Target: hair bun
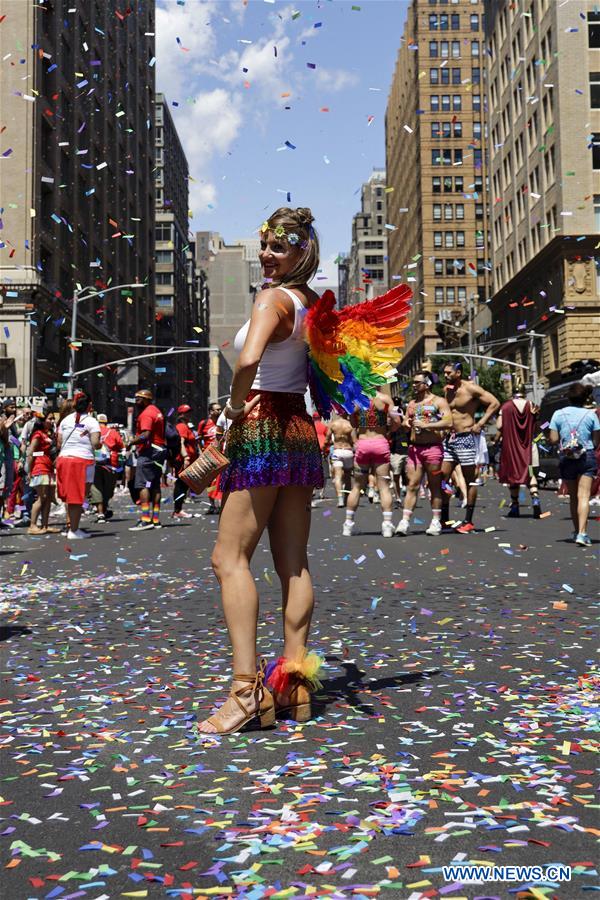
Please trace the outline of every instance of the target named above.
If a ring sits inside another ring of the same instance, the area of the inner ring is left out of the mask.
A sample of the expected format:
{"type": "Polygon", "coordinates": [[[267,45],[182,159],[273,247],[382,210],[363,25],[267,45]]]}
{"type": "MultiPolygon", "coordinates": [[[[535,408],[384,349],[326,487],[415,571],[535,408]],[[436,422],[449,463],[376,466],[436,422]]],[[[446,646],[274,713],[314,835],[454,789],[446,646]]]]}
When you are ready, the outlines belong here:
{"type": "Polygon", "coordinates": [[[309,226],[314,222],[314,217],[310,208],[297,208],[296,212],[298,219],[300,225],[309,226]]]}

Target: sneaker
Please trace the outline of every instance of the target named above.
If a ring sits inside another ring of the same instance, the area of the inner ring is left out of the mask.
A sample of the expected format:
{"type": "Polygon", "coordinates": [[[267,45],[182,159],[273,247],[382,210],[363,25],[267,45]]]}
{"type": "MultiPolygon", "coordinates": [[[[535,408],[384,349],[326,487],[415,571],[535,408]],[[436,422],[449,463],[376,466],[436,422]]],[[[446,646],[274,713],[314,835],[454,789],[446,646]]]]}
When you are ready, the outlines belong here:
{"type": "Polygon", "coordinates": [[[505,518],[516,518],[520,517],[520,509],[518,504],[512,504],[505,518]]]}
{"type": "Polygon", "coordinates": [[[456,530],[457,532],[462,534],[469,533],[475,531],[475,526],[470,522],[463,522],[456,530]]]}
{"type": "Polygon", "coordinates": [[[575,539],[575,543],[578,545],[587,547],[592,545],[592,541],[590,537],[585,533],[578,533],[575,539]]]}
{"type": "Polygon", "coordinates": [[[381,533],[384,538],[392,538],[395,534],[393,523],[388,521],[382,521],[382,529],[381,533]]]}
{"type": "Polygon", "coordinates": [[[539,519],[541,516],[541,505],[539,501],[539,499],[536,503],[535,500],[532,504],[532,508],[533,516],[534,519],[539,519]]]}
{"type": "Polygon", "coordinates": [[[104,514],[99,514],[96,519],[96,523],[99,524],[104,524],[106,521],[104,514]]]}
{"type": "Polygon", "coordinates": [[[113,510],[106,510],[104,516],[105,516],[105,520],[108,521],[113,518],[114,513],[113,510]]]}
{"type": "Polygon", "coordinates": [[[574,531],[571,534],[570,542],[575,542],[578,535],[578,532],[574,531]]]}
{"type": "Polygon", "coordinates": [[[345,521],[343,525],[342,535],[345,537],[353,536],[355,532],[355,525],[354,521],[345,521]]]}
{"type": "Polygon", "coordinates": [[[442,525],[440,519],[433,519],[430,524],[425,533],[431,536],[439,536],[442,532],[442,525]]]}
{"type": "Polygon", "coordinates": [[[130,531],[139,531],[150,530],[156,527],[150,522],[144,522],[140,520],[133,526],[128,529],[130,531]]]}
{"type": "Polygon", "coordinates": [[[182,511],[178,512],[174,512],[172,515],[172,518],[179,519],[189,519],[193,517],[192,514],[182,511]]]}
{"type": "Polygon", "coordinates": [[[402,518],[396,527],[395,532],[396,534],[407,535],[410,525],[410,521],[402,518]]]}
{"type": "Polygon", "coordinates": [[[311,508],[315,508],[318,507],[321,501],[318,499],[313,499],[311,502],[311,508]]]}
{"type": "Polygon", "coordinates": [[[153,522],[152,524],[155,529],[160,529],[163,527],[160,521],[156,522],[153,522]]]}
{"type": "Polygon", "coordinates": [[[86,539],[92,537],[89,533],[81,529],[78,529],[75,531],[70,530],[67,534],[67,539],[72,540],[86,539]]]}

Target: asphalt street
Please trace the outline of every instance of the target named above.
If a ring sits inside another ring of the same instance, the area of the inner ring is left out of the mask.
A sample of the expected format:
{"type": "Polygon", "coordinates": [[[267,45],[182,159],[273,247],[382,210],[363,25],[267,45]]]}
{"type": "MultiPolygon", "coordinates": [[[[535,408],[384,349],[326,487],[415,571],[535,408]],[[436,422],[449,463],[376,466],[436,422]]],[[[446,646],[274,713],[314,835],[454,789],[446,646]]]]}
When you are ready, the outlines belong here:
{"type": "MultiPolygon", "coordinates": [[[[275,729],[199,739],[192,726],[227,694],[229,678],[226,634],[209,559],[218,523],[200,502],[188,506],[198,517],[175,523],[151,532],[130,533],[136,512],[125,497],[118,498],[114,520],[102,527],[89,524],[94,539],[70,544],[61,536],[30,537],[18,529],[0,534],[1,603],[0,780],[1,890],[3,898],[222,897],[374,897],[394,890],[399,898],[575,897],[600,888],[596,866],[600,831],[593,760],[598,748],[597,646],[598,526],[592,522],[593,549],[570,544],[567,504],[546,490],[542,495],[546,518],[506,520],[506,492],[494,483],[481,488],[475,535],[425,536],[429,517],[422,500],[409,536],[382,539],[379,509],[363,501],[357,517],[360,535],[341,537],[342,512],[329,499],[314,510],[310,552],[317,597],[311,647],[325,656],[321,690],[309,724],[280,721],[275,729]],[[459,877],[445,877],[443,866],[472,860],[487,866],[567,864],[574,867],[570,883],[521,879],[510,883],[467,884],[459,877]]],[[[253,564],[261,595],[260,651],[268,658],[281,652],[278,589],[267,544],[261,543],[253,564]]]]}

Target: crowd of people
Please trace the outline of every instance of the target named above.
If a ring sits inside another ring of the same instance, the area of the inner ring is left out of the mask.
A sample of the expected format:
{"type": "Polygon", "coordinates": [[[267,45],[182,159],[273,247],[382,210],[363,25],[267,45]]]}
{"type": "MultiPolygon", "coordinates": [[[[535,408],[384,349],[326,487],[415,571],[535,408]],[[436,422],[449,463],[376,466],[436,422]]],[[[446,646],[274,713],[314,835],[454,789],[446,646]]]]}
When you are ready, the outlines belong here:
{"type": "MultiPolygon", "coordinates": [[[[129,493],[138,510],[138,521],[130,530],[143,531],[161,527],[161,500],[164,493],[172,494],[172,518],[177,519],[189,518],[191,514],[183,510],[189,487],[178,476],[196,459],[201,451],[218,439],[225,429],[225,424],[217,424],[222,411],[220,403],[211,403],[207,418],[195,424],[190,418],[192,411],[189,405],[178,406],[173,425],[154,403],[150,390],[140,389],[135,396],[135,412],[132,434],[120,423],[109,423],[106,414],[95,411],[92,398],[82,391],[76,392],[73,400],[66,400],[58,412],[22,405],[9,398],[0,402],[0,531],[25,526],[28,534],[38,536],[59,533],[71,540],[90,538],[90,532],[81,527],[82,515],[92,516],[95,524],[102,525],[112,518],[111,502],[117,489],[129,493]],[[50,523],[52,512],[54,519],[64,519],[62,528],[50,523]]],[[[220,497],[217,484],[209,489],[207,514],[218,513],[220,497]]]]}
{"type": "MultiPolygon", "coordinates": [[[[356,515],[362,497],[382,507],[382,536],[407,535],[418,500],[430,502],[432,520],[424,532],[433,537],[451,529],[463,534],[473,531],[478,488],[491,476],[509,488],[508,518],[520,517],[522,490],[529,491],[533,518],[542,516],[538,479],[540,442],[559,445],[561,494],[569,499],[573,528],[572,539],[583,547],[591,544],[587,531],[590,504],[600,504],[600,425],[590,386],[574,383],[567,402],[542,429],[537,407],[525,398],[521,387],[501,406],[494,396],[463,376],[461,362],[445,366],[443,390],[433,391],[438,378],[430,371],[417,372],[412,379],[412,398],[402,405],[383,392],[376,395],[368,408],[336,415],[327,423],[315,412],[313,420],[322,457],[323,487],[314,490],[312,507],[322,503],[326,482],[332,481],[338,507],[346,509],[341,532],[346,538],[358,533],[356,515]],[[461,510],[459,520],[450,516],[450,502],[454,498],[461,510]],[[401,508],[401,519],[393,526],[393,508],[401,508]]],[[[93,400],[81,391],[56,412],[19,407],[9,397],[0,408],[0,530],[24,525],[32,536],[61,533],[76,541],[90,536],[80,525],[83,511],[99,525],[112,519],[111,503],[116,489],[129,493],[138,510],[138,520],[131,530],[143,531],[161,527],[161,499],[172,492],[171,517],[179,521],[193,516],[184,508],[190,489],[180,475],[207,446],[222,440],[229,424],[218,401],[210,404],[207,417],[196,423],[190,405],[182,404],[174,411],[173,424],[156,406],[150,390],[140,389],[135,396],[134,433],[93,409],[93,400]],[[49,522],[52,509],[65,515],[63,529],[49,522]]],[[[218,514],[222,496],[218,477],[207,491],[205,513],[218,514]]]]}

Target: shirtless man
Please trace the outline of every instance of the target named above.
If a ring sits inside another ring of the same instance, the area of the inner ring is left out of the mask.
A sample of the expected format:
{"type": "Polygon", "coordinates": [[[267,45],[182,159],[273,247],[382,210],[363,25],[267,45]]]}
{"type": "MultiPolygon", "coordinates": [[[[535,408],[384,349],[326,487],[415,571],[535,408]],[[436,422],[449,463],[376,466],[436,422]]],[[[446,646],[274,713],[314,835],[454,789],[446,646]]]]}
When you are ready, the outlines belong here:
{"type": "MultiPolygon", "coordinates": [[[[448,481],[455,466],[461,465],[467,485],[467,502],[465,520],[456,530],[460,533],[468,533],[475,530],[472,519],[477,498],[476,470],[477,458],[477,441],[476,437],[501,406],[498,400],[491,394],[472,382],[462,380],[463,370],[462,363],[458,362],[444,366],[444,375],[446,382],[446,396],[452,415],[452,432],[444,440],[444,458],[442,470],[444,480],[448,481]],[[475,414],[480,407],[485,407],[484,415],[475,423],[475,414]]],[[[449,518],[449,497],[444,492],[442,510],[442,524],[448,523],[449,518]]]]}
{"type": "Polygon", "coordinates": [[[354,453],[353,449],[354,439],[353,429],[347,413],[342,413],[328,425],[326,439],[328,444],[333,443],[333,451],[331,456],[333,472],[333,478],[337,496],[337,507],[345,507],[345,500],[350,492],[354,462],[354,453]]]}
{"type": "Polygon", "coordinates": [[[419,489],[424,473],[426,473],[431,496],[432,520],[425,534],[435,536],[440,535],[442,530],[442,491],[441,487],[444,433],[452,429],[452,415],[447,401],[442,397],[434,395],[431,390],[432,379],[430,373],[422,371],[415,374],[412,382],[414,398],[408,405],[403,426],[410,434],[410,445],[406,469],[408,480],[407,492],[404,504],[403,516],[396,529],[396,533],[404,535],[408,533],[411,517],[415,508],[419,489]]]}
{"type": "Polygon", "coordinates": [[[390,487],[390,449],[386,434],[399,429],[401,422],[401,416],[396,410],[390,397],[378,390],[370,403],[368,409],[358,408],[352,413],[350,421],[358,437],[355,446],[355,466],[353,487],[348,497],[346,509],[346,517],[343,527],[343,536],[348,537],[355,533],[354,515],[359,504],[360,494],[366,490],[370,471],[374,469],[380,494],[383,518],[382,525],[382,536],[388,538],[394,537],[394,527],[392,523],[392,495],[390,487]]]}

